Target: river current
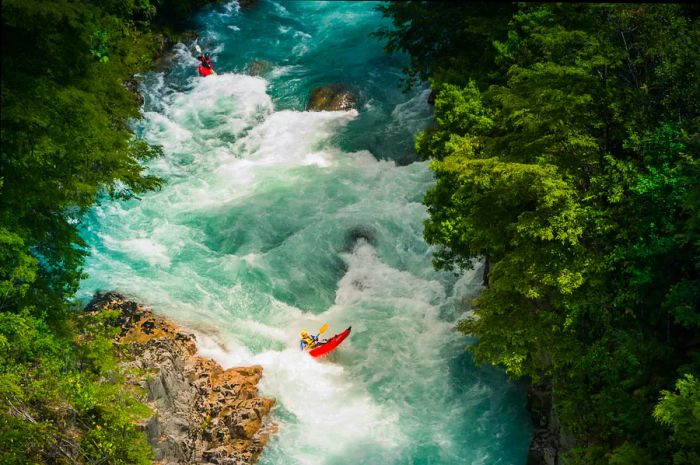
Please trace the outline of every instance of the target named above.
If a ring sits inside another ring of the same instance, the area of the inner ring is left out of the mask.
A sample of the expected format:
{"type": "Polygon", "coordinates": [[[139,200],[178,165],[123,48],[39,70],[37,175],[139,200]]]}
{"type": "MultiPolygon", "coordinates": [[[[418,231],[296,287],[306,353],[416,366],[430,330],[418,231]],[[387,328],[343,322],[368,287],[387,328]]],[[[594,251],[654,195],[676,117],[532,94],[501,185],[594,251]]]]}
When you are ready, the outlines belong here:
{"type": "Polygon", "coordinates": [[[263,0],[248,11],[234,2],[210,6],[197,15],[198,44],[211,53],[218,76],[197,77],[194,44],[178,44],[168,70],[140,75],[144,119],[134,124],[138,135],[163,147],[165,156],[149,163],[148,170],[167,181],[163,189],[129,201],[103,201],[86,216],[82,232],[92,251],[79,295],[86,300],[96,290],[121,290],[197,332],[200,352],[219,361],[224,367],[258,364],[264,366],[261,393],[278,399],[272,416],[280,429],[268,445],[259,463],[281,465],[435,464],[525,464],[531,431],[522,387],[509,382],[499,369],[475,366],[464,349],[471,341],[454,329],[480,287],[479,269],[457,275],[432,269],[432,250],[421,237],[427,212],[420,200],[434,181],[428,165],[412,156],[413,133],[430,122],[427,86],[401,92],[401,69],[409,59],[385,54],[381,42],[369,34],[385,23],[371,2],[278,2],[263,0]],[[358,93],[357,111],[304,112],[310,90],[329,83],[345,83],[358,93]],[[315,332],[327,321],[329,336],[352,324],[352,335],[328,358],[316,361],[298,349],[299,330],[315,332]],[[251,60],[266,60],[270,68],[258,78],[244,73],[251,60]]]}

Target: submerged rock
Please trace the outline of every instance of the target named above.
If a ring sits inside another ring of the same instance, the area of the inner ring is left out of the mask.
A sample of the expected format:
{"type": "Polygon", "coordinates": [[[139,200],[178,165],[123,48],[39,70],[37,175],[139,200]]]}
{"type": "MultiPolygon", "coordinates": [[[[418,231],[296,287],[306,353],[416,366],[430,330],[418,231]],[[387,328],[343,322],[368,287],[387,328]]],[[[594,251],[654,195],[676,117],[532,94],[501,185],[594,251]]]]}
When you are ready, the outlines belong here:
{"type": "Polygon", "coordinates": [[[154,449],[157,463],[164,465],[191,464],[242,465],[255,463],[270,435],[276,431],[276,426],[268,420],[268,415],[274,404],[274,399],[259,396],[257,384],[262,376],[262,366],[223,369],[216,361],[197,356],[195,336],[139,304],[117,293],[96,294],[86,309],[89,313],[115,309],[120,312],[116,322],[121,331],[115,339],[124,355],[120,364],[129,382],[142,386],[148,394],[148,403],[155,415],[141,425],[154,449]]]}
{"type": "Polygon", "coordinates": [[[263,60],[251,60],[246,67],[246,71],[248,75],[255,76],[260,76],[270,71],[271,67],[271,63],[267,61],[263,60]]]}
{"type": "Polygon", "coordinates": [[[373,246],[377,245],[376,233],[375,229],[369,226],[362,225],[358,225],[346,232],[344,241],[345,245],[344,250],[347,252],[351,252],[356,246],[359,241],[362,240],[373,246]]]}
{"type": "Polygon", "coordinates": [[[314,89],[310,94],[306,109],[308,111],[340,111],[349,110],[355,108],[358,99],[355,93],[348,87],[342,84],[332,84],[314,89]]]}

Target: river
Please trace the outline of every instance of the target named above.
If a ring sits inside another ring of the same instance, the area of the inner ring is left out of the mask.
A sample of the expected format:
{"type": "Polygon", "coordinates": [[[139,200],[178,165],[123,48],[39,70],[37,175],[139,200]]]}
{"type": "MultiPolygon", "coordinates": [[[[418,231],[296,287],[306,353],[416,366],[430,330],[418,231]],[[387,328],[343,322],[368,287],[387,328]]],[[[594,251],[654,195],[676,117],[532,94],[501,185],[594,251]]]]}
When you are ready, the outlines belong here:
{"type": "Polygon", "coordinates": [[[165,156],[149,163],[147,171],[167,181],[163,189],[128,201],[102,201],[86,217],[81,231],[92,250],[79,296],[86,299],[96,290],[120,290],[196,331],[201,354],[215,358],[226,367],[256,364],[264,366],[261,393],[278,399],[272,418],[280,427],[261,457],[260,464],[427,464],[525,464],[531,432],[523,389],[494,367],[476,367],[464,349],[471,341],[453,328],[481,287],[479,269],[457,274],[433,270],[431,249],[421,237],[427,212],[420,200],[434,181],[427,162],[417,162],[411,152],[413,133],[430,122],[426,86],[402,93],[399,82],[408,57],[385,55],[381,42],[369,35],[385,21],[370,2],[278,2],[264,0],[251,10],[241,10],[236,2],[212,5],[196,16],[200,45],[211,53],[218,76],[197,77],[193,44],[177,44],[173,61],[166,71],[146,73],[138,78],[145,98],[143,120],[134,124],[139,136],[163,146],[165,156]],[[338,81],[353,87],[360,98],[356,111],[304,112],[311,89],[338,81]],[[327,359],[316,361],[298,349],[299,330],[315,331],[327,321],[330,335],[352,325],[352,335],[327,359]],[[244,74],[251,60],[266,60],[271,66],[260,78],[244,74]]]}

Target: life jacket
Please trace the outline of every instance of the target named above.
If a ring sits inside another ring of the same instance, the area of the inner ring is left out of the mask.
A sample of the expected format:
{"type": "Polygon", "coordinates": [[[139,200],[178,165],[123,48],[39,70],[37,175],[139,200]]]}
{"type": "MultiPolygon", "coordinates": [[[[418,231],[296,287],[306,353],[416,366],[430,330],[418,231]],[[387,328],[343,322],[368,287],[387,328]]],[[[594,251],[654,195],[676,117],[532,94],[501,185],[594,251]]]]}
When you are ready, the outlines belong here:
{"type": "Polygon", "coordinates": [[[212,68],[212,64],[211,59],[212,58],[202,55],[199,57],[198,58],[202,64],[203,65],[207,67],[212,68]]]}
{"type": "Polygon", "coordinates": [[[200,65],[198,68],[198,69],[200,76],[204,77],[212,74],[212,69],[205,66],[204,65],[200,65]]]}
{"type": "Polygon", "coordinates": [[[316,345],[316,341],[312,336],[308,336],[308,337],[302,339],[302,340],[306,345],[306,347],[304,348],[308,349],[312,348],[316,345]]]}

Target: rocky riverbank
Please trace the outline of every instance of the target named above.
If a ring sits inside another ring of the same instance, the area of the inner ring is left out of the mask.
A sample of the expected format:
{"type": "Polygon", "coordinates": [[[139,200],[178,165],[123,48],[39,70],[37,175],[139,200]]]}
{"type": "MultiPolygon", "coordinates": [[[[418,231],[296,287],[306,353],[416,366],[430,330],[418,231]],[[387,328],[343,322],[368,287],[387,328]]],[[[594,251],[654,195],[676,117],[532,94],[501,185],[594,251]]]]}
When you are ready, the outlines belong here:
{"type": "Polygon", "coordinates": [[[528,386],[527,397],[527,406],[533,422],[533,435],[528,454],[527,465],[560,465],[560,426],[558,416],[554,407],[551,386],[547,381],[539,384],[532,383],[528,386]]]}
{"type": "Polygon", "coordinates": [[[555,405],[555,401],[552,390],[551,380],[544,379],[537,383],[530,383],[527,392],[527,407],[530,413],[533,425],[533,435],[528,454],[527,465],[560,465],[563,461],[565,454],[576,446],[575,438],[562,427],[555,405]]]}
{"type": "Polygon", "coordinates": [[[262,375],[262,366],[224,369],[215,361],[197,356],[195,335],[176,325],[129,298],[116,293],[96,294],[86,308],[87,312],[118,311],[117,324],[120,330],[115,339],[121,355],[121,365],[129,381],[144,388],[147,394],[147,403],[155,414],[141,425],[155,451],[157,463],[161,465],[190,464],[241,465],[255,463],[269,437],[277,429],[268,416],[275,400],[259,396],[257,384],[262,375]]]}

